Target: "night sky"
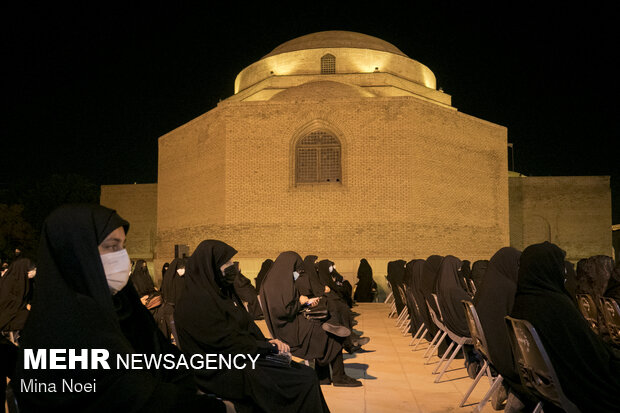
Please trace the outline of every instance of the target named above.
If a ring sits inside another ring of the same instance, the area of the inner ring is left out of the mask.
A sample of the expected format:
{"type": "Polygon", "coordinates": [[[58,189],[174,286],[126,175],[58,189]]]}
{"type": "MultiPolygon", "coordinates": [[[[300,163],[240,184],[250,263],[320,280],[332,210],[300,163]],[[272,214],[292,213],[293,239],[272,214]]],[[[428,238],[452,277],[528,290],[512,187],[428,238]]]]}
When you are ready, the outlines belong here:
{"type": "Polygon", "coordinates": [[[420,6],[429,2],[392,6],[385,2],[355,2],[346,7],[319,1],[314,9],[253,2],[251,7],[236,2],[217,12],[208,9],[221,2],[202,2],[204,8],[179,7],[161,2],[145,2],[129,8],[102,1],[99,6],[59,6],[55,3],[47,6],[2,6],[3,74],[2,78],[5,107],[3,111],[0,185],[23,179],[41,179],[52,174],[80,174],[98,184],[149,183],[157,181],[157,138],[209,110],[233,93],[235,75],[282,43],[299,36],[323,30],[348,30],[375,36],[392,43],[410,57],[428,66],[436,74],[438,86],[452,96],[454,106],[464,113],[508,127],[508,141],[514,143],[516,169],[527,175],[611,175],[614,201],[614,223],[620,223],[620,147],[617,97],[620,92],[617,63],[619,31],[611,7],[596,9],[563,5],[541,9],[539,4],[522,2],[512,8],[473,8],[465,2],[441,2],[441,7],[420,6]]]}

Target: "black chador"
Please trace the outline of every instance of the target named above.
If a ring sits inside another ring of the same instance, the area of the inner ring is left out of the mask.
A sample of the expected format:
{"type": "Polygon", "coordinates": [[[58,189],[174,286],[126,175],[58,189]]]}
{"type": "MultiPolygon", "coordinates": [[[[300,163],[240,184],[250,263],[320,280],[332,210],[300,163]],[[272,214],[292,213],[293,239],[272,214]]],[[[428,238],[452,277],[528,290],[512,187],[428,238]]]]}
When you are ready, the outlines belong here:
{"type": "Polygon", "coordinates": [[[354,296],[354,300],[358,302],[372,302],[376,296],[377,290],[377,286],[373,278],[372,268],[366,259],[361,259],[357,274],[358,280],[354,296]]]}
{"type": "Polygon", "coordinates": [[[37,285],[30,315],[22,332],[15,380],[27,382],[55,383],[56,392],[22,392],[16,387],[20,412],[54,411],[125,412],[151,411],[164,412],[186,411],[190,412],[215,411],[223,412],[225,408],[222,402],[205,396],[198,396],[191,372],[184,370],[131,370],[117,369],[115,356],[133,353],[180,356],[180,352],[161,335],[150,313],[141,303],[132,284],[128,283],[114,295],[111,294],[98,247],[110,233],[121,227],[127,231],[129,225],[112,210],[98,205],[73,205],[59,208],[48,217],[43,226],[37,262],[37,285]],[[106,349],[110,355],[109,369],[24,369],[24,349],[106,349]],[[79,383],[96,383],[96,391],[92,393],[61,391],[63,380],[79,383]]]}
{"type": "Polygon", "coordinates": [[[342,351],[342,344],[344,338],[332,335],[324,330],[319,320],[307,319],[301,312],[300,294],[294,284],[294,272],[300,273],[304,271],[303,261],[297,253],[289,251],[281,253],[274,263],[261,285],[260,295],[267,325],[273,336],[289,344],[292,355],[309,360],[314,359],[317,365],[317,373],[322,381],[329,381],[329,364],[332,368],[332,378],[334,385],[362,385],[357,381],[345,375],[342,351]]]}
{"type": "Polygon", "coordinates": [[[28,271],[33,268],[33,264],[28,258],[20,258],[11,263],[6,272],[0,281],[0,331],[16,331],[22,329],[28,317],[27,305],[31,294],[31,284],[28,275],[28,271]]]}
{"type": "Polygon", "coordinates": [[[314,371],[308,367],[294,363],[289,366],[277,364],[263,358],[273,347],[264,336],[235,293],[232,283],[225,278],[221,267],[229,262],[237,251],[221,241],[207,240],[201,242],[189,259],[183,300],[176,305],[175,318],[182,350],[187,354],[242,354],[259,355],[255,370],[249,367],[239,370],[196,370],[197,381],[201,390],[233,401],[240,406],[252,405],[265,412],[328,412],[314,371]]]}
{"type": "Polygon", "coordinates": [[[398,287],[401,286],[404,281],[405,269],[406,261],[402,260],[396,260],[388,263],[387,268],[387,278],[390,283],[396,307],[398,314],[400,314],[406,305],[402,298],[398,287]]]}
{"type": "Polygon", "coordinates": [[[565,252],[553,244],[546,242],[527,247],[520,256],[519,264],[517,290],[511,316],[515,318],[528,320],[537,331],[558,377],[564,393],[577,407],[580,411],[597,412],[616,412],[620,403],[620,360],[591,329],[588,323],[574,305],[564,286],[565,280],[565,252]]]}
{"type": "MultiPolygon", "coordinates": [[[[258,295],[256,290],[249,279],[245,277],[240,270],[234,282],[234,286],[235,292],[240,299],[248,305],[247,309],[250,315],[256,320],[263,318],[263,313],[258,299],[258,295]]],[[[237,262],[234,264],[238,266],[237,262]]]]}
{"type": "Polygon", "coordinates": [[[272,263],[273,265],[273,260],[269,259],[266,259],[261,265],[261,267],[257,275],[257,277],[255,277],[255,288],[257,292],[260,291],[260,285],[262,281],[271,267],[272,263]]]}

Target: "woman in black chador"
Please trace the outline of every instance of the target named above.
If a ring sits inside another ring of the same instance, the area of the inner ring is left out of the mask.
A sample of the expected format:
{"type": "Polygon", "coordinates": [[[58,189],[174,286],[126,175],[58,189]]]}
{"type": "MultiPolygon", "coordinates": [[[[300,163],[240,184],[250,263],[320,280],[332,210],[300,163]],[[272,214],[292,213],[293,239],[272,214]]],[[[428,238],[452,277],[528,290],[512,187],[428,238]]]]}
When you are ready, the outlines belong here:
{"type": "Polygon", "coordinates": [[[473,263],[471,270],[471,278],[473,281],[475,289],[478,290],[481,286],[484,280],[484,277],[488,266],[489,260],[478,260],[473,263]]]}
{"type": "Polygon", "coordinates": [[[262,264],[260,269],[257,275],[257,277],[255,277],[255,287],[256,291],[260,291],[260,285],[262,281],[271,267],[274,261],[270,259],[266,259],[262,264]]]}
{"type": "Polygon", "coordinates": [[[34,271],[34,265],[31,260],[24,258],[20,258],[10,264],[7,271],[1,280],[0,291],[0,331],[18,331],[22,329],[28,317],[29,312],[27,308],[31,294],[31,283],[28,275],[30,271],[34,271]]]}
{"type": "Polygon", "coordinates": [[[406,287],[406,305],[407,305],[411,321],[410,333],[414,336],[422,324],[424,324],[424,320],[419,307],[415,292],[416,284],[416,279],[414,270],[416,262],[424,260],[414,259],[407,263],[405,270],[404,284],[406,287]]]}
{"type": "Polygon", "coordinates": [[[402,285],[404,281],[405,269],[406,261],[402,260],[396,260],[388,263],[387,268],[387,278],[390,283],[396,307],[398,314],[400,314],[404,308],[406,304],[402,299],[398,287],[402,285]]]}
{"type": "Polygon", "coordinates": [[[50,214],[43,225],[38,256],[37,285],[30,315],[22,332],[15,381],[46,383],[48,390],[55,383],[56,392],[49,391],[35,392],[25,391],[17,393],[20,412],[60,411],[127,412],[225,411],[224,403],[212,398],[198,395],[191,373],[186,370],[126,370],[117,368],[115,356],[132,353],[180,355],[179,351],[164,339],[148,311],[141,303],[132,284],[128,283],[130,260],[124,247],[125,235],[129,225],[112,210],[98,205],[72,205],[59,208],[50,214]],[[82,369],[79,362],[76,369],[24,369],[24,349],[106,349],[109,353],[109,369],[82,369]],[[62,380],[96,384],[96,391],[91,393],[62,391],[62,380]]]}
{"type": "Polygon", "coordinates": [[[474,297],[474,304],[484,332],[492,365],[504,378],[505,387],[524,403],[528,403],[529,392],[522,386],[514,360],[504,317],[512,312],[517,286],[520,251],[511,247],[504,247],[497,251],[490,260],[487,269],[484,282],[474,297]]]}
{"type": "Polygon", "coordinates": [[[319,299],[310,299],[301,295],[295,286],[294,280],[304,271],[303,261],[297,253],[289,251],[280,254],[262,283],[260,294],[267,325],[272,335],[289,345],[291,353],[296,356],[308,360],[315,360],[317,373],[322,384],[332,383],[336,386],[361,386],[361,382],[345,375],[342,351],[343,338],[328,333],[323,329],[320,321],[306,318],[301,312],[305,306],[310,306],[319,299]],[[330,382],[329,373],[329,364],[332,368],[332,377],[330,382]]]}
{"type": "Polygon", "coordinates": [[[174,321],[175,306],[180,302],[184,291],[186,264],[186,258],[175,258],[170,264],[162,280],[161,293],[162,303],[157,312],[154,316],[160,329],[165,337],[177,339],[174,321]]]}
{"type": "Polygon", "coordinates": [[[156,291],[153,281],[148,270],[147,263],[143,260],[138,260],[135,265],[134,270],[130,276],[130,278],[139,297],[148,296],[156,291]]]}
{"type": "Polygon", "coordinates": [[[360,262],[357,275],[358,281],[355,291],[354,300],[358,302],[373,302],[377,292],[377,286],[373,279],[372,267],[364,257],[360,262]]]}
{"type": "Polygon", "coordinates": [[[249,279],[242,274],[237,261],[233,263],[238,270],[238,275],[234,282],[234,286],[235,292],[240,299],[247,304],[247,310],[254,320],[259,320],[264,318],[263,313],[258,298],[257,291],[249,279]]]}
{"type": "Polygon", "coordinates": [[[510,315],[515,318],[528,320],[537,331],[558,377],[564,393],[582,412],[617,412],[620,405],[620,361],[596,334],[591,329],[588,323],[574,305],[565,288],[565,252],[553,244],[546,242],[527,247],[521,255],[519,263],[517,291],[513,308],[510,315]]]}
{"type": "MultiPolygon", "coordinates": [[[[271,353],[288,353],[288,346],[279,340],[267,340],[246,310],[233,288],[234,279],[238,276],[238,270],[231,260],[237,251],[221,241],[208,240],[201,242],[189,259],[183,300],[177,303],[175,314],[181,349],[188,354],[237,354],[266,356],[271,353]]],[[[281,364],[259,357],[253,370],[249,364],[245,369],[196,370],[197,384],[202,391],[232,400],[240,411],[252,407],[261,412],[328,412],[316,375],[309,367],[295,363],[281,364]]]]}

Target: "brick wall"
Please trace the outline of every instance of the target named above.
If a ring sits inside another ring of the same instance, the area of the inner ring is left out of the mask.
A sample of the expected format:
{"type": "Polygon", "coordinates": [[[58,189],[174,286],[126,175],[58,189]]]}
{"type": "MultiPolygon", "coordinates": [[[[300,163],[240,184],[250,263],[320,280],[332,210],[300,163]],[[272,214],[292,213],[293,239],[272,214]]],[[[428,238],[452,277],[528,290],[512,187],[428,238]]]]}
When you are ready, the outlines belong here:
{"type": "Polygon", "coordinates": [[[582,258],[600,254],[612,256],[611,205],[611,191],[608,176],[573,176],[569,177],[509,177],[510,197],[510,221],[511,245],[521,250],[531,244],[546,241],[551,241],[567,251],[567,258],[574,263],[582,258]]]}

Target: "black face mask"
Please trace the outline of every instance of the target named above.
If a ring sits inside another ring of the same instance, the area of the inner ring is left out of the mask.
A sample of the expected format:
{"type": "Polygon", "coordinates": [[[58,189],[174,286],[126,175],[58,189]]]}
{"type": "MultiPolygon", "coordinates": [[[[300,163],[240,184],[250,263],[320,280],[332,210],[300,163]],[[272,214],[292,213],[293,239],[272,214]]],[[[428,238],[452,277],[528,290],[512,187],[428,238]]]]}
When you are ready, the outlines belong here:
{"type": "Polygon", "coordinates": [[[235,279],[239,273],[238,269],[233,265],[230,266],[224,269],[222,279],[222,283],[227,286],[229,286],[233,284],[235,279]]]}

